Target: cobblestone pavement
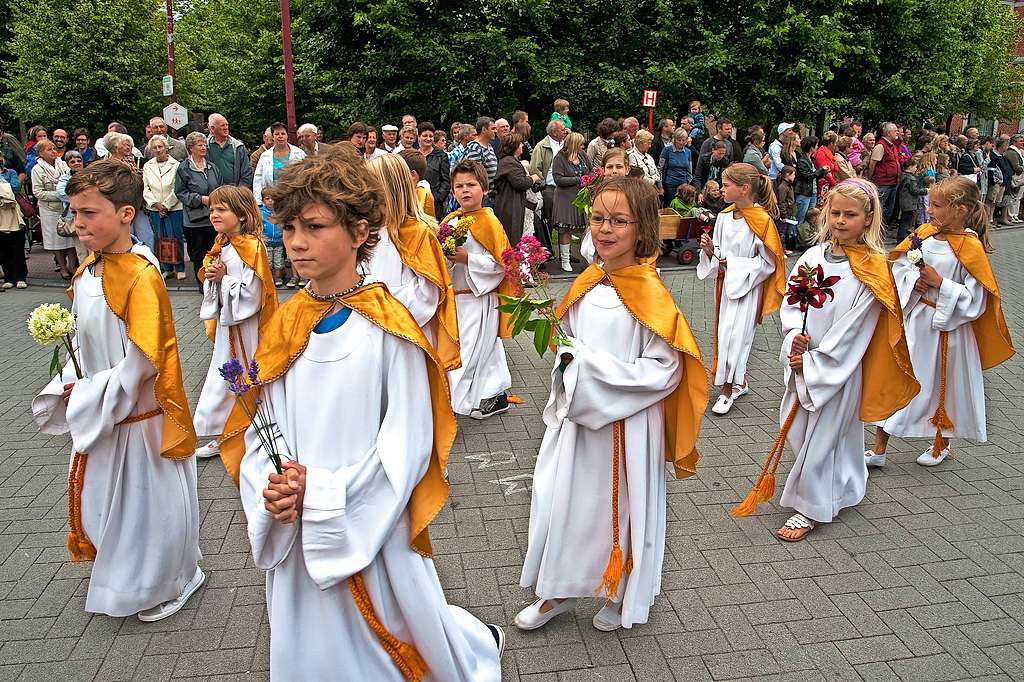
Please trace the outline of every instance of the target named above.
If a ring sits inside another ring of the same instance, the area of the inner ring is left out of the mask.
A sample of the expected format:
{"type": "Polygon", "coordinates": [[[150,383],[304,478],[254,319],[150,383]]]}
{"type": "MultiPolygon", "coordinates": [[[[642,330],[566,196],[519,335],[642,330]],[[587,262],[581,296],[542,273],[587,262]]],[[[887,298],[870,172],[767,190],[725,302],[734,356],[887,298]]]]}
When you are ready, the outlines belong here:
{"type": "MultiPolygon", "coordinates": [[[[663,584],[648,624],[610,634],[597,632],[589,622],[598,605],[593,599],[534,634],[506,626],[505,680],[697,680],[718,679],[869,680],[1024,679],[1024,460],[1022,442],[1024,367],[1019,357],[986,374],[990,442],[959,448],[959,457],[931,470],[913,463],[923,444],[893,440],[889,466],[871,476],[866,500],[798,544],[782,544],[769,533],[785,519],[784,511],[767,505],[758,516],[732,520],[727,510],[742,497],[777,431],[780,373],[776,359],[781,338],[776,315],[757,331],[750,369],[751,395],[740,400],[728,417],[705,419],[700,445],[703,457],[697,477],[668,484],[669,525],[663,584]]],[[[209,582],[178,615],[155,624],[86,614],[83,609],[89,566],[69,563],[65,547],[67,439],[39,434],[29,420],[28,402],[44,381],[48,354],[30,342],[22,323],[35,304],[62,298],[57,289],[36,288],[0,294],[0,386],[0,676],[7,680],[267,679],[269,634],[264,605],[263,575],[253,567],[236,492],[217,460],[200,462],[201,544],[209,582]]],[[[509,343],[515,391],[526,403],[489,422],[463,420],[450,465],[451,501],[433,527],[436,562],[448,599],[490,622],[507,624],[532,595],[517,586],[527,535],[532,469],[544,427],[538,414],[548,395],[549,361],[538,359],[529,344],[509,343]]],[[[197,295],[175,292],[173,298],[189,396],[196,400],[211,350],[197,321],[197,295]]],[[[1020,260],[1024,258],[1024,230],[996,235],[995,268],[1003,286],[1006,314],[1019,346],[1024,312],[1020,260]]],[[[689,270],[665,275],[706,353],[710,352],[712,290],[689,270]]]]}

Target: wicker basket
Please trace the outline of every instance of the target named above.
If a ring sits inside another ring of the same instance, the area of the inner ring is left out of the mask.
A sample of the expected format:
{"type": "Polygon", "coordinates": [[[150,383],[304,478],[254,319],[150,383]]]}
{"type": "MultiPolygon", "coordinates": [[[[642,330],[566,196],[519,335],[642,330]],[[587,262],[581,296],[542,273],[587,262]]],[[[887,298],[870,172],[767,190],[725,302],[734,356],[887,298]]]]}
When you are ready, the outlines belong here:
{"type": "Polygon", "coordinates": [[[683,217],[674,209],[670,208],[664,208],[659,210],[659,231],[660,239],[665,240],[672,240],[677,239],[679,228],[683,217]]]}

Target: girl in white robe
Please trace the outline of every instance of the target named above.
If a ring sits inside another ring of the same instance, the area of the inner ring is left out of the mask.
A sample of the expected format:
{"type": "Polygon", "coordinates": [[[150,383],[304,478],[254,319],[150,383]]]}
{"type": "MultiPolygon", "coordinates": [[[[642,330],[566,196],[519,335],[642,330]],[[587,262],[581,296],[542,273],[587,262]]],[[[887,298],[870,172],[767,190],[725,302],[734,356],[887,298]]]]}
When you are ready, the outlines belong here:
{"type": "Polygon", "coordinates": [[[632,177],[603,183],[594,204],[591,227],[602,265],[592,265],[581,275],[560,307],[562,329],[572,343],[559,348],[553,373],[551,394],[542,416],[547,427],[537,459],[532,497],[528,548],[519,585],[532,588],[539,599],[516,615],[516,625],[525,631],[541,627],[557,615],[574,609],[575,599],[604,593],[608,601],[593,619],[594,627],[605,632],[646,622],[656,595],[660,592],[666,528],[666,400],[686,378],[695,382],[702,397],[692,416],[694,435],[706,402],[706,378],[695,344],[690,351],[691,366],[684,369],[686,355],[652,330],[658,326],[633,316],[651,314],[650,305],[676,307],[651,265],[637,262],[660,251],[657,228],[657,196],[652,187],[632,177]],[[637,213],[631,205],[642,201],[649,203],[643,227],[605,227],[609,218],[630,222],[637,213]],[[626,564],[621,577],[609,583],[609,566],[626,564]],[[621,239],[604,233],[622,231],[621,239]]]}
{"type": "Polygon", "coordinates": [[[234,398],[218,370],[233,357],[247,367],[258,345],[260,323],[267,318],[260,314],[267,302],[265,292],[274,286],[269,276],[264,282],[240,254],[238,248],[245,248],[247,257],[268,260],[261,240],[262,218],[251,192],[247,197],[237,187],[227,186],[213,191],[210,198],[210,218],[218,237],[213,261],[201,269],[199,275],[203,282],[203,299],[200,310],[200,319],[208,322],[210,328],[215,328],[213,354],[195,411],[194,422],[196,433],[213,439],[195,450],[198,458],[209,458],[219,455],[218,439],[234,403],[234,398]],[[255,239],[259,244],[241,244],[243,239],[255,239]]]}
{"type": "MultiPolygon", "coordinates": [[[[124,420],[154,412],[158,407],[155,388],[156,367],[128,337],[126,324],[111,311],[103,291],[103,279],[94,275],[91,268],[84,268],[73,282],[72,310],[78,325],[74,343],[84,378],[78,380],[72,362],[32,401],[33,419],[45,434],[71,433],[73,451],[88,454],[80,505],[82,530],[96,548],[86,598],[86,611],[120,617],[136,614],[146,620],[157,620],[147,614],[163,617],[159,605],[181,599],[182,604],[206,579],[199,567],[199,517],[196,465],[193,458],[173,459],[161,455],[162,419],[157,415],[130,423],[124,420]],[[74,381],[74,388],[66,405],[62,399],[63,385],[74,381]]],[[[159,263],[148,247],[137,243],[130,250],[153,263],[152,285],[163,288],[159,263]]],[[[185,446],[189,452],[194,446],[194,438],[185,446]]]]}
{"type": "Polygon", "coordinates": [[[716,276],[716,353],[713,371],[713,384],[721,387],[721,394],[712,409],[714,414],[723,415],[729,412],[735,400],[749,392],[746,379],[747,365],[757,324],[777,307],[779,300],[769,296],[773,287],[779,286],[779,278],[784,278],[784,257],[778,235],[770,218],[779,215],[771,184],[749,164],[733,164],[723,175],[723,195],[733,206],[718,215],[712,235],[702,235],[697,274],[701,280],[716,276]]]}
{"type": "Polygon", "coordinates": [[[914,368],[922,387],[919,395],[904,409],[877,426],[874,448],[865,452],[868,466],[883,466],[889,437],[942,439],[917,457],[918,464],[934,467],[950,455],[949,438],[963,438],[985,443],[987,437],[983,370],[997,365],[1014,353],[999,302],[998,290],[986,256],[987,242],[973,228],[985,233],[983,205],[974,183],[951,178],[931,188],[928,212],[932,222],[919,227],[915,234],[923,236],[919,258],[914,254],[915,264],[908,260],[909,238],[894,251],[893,271],[902,304],[914,368]],[[941,406],[947,419],[939,435],[934,420],[941,406]],[[941,345],[946,344],[946,376],[943,388],[941,345]]]}

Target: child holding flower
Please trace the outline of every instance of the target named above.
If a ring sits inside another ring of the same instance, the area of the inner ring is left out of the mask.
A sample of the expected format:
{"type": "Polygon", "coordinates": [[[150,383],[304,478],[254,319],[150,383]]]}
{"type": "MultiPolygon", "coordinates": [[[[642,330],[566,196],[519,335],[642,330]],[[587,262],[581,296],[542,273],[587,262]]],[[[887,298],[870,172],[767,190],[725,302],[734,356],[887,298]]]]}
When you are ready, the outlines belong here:
{"type": "Polygon", "coordinates": [[[531,506],[528,548],[520,584],[532,588],[539,599],[516,615],[515,624],[524,631],[539,628],[556,616],[573,610],[576,598],[602,595],[606,603],[593,619],[594,627],[605,632],[644,623],[660,589],[667,515],[665,461],[672,462],[677,479],[695,474],[698,455],[695,447],[707,395],[707,378],[697,346],[685,319],[649,261],[660,249],[658,226],[659,199],[654,188],[636,177],[605,179],[597,190],[589,222],[598,257],[575,281],[556,312],[568,340],[557,348],[550,398],[542,416],[547,428],[537,460],[531,506]]]}
{"type": "Polygon", "coordinates": [[[929,220],[895,248],[891,255],[915,372],[921,384],[921,391],[907,407],[877,426],[874,448],[865,452],[867,466],[883,466],[890,433],[904,438],[933,437],[933,445],[917,458],[918,465],[935,466],[951,455],[948,439],[955,437],[984,442],[987,438],[983,371],[1001,364],[1015,353],[1001,306],[1000,291],[988,259],[987,216],[977,185],[964,177],[953,177],[934,184],[929,192],[929,220]]]}
{"type": "Polygon", "coordinates": [[[271,680],[423,680],[498,682],[503,632],[446,603],[430,554],[429,524],[445,504],[449,490],[444,471],[457,426],[449,403],[444,367],[412,316],[381,282],[366,283],[359,271],[377,243],[384,218],[383,188],[360,158],[332,153],[304,158],[281,171],[271,192],[286,246],[298,274],[310,281],[276,312],[255,356],[259,386],[239,396],[222,440],[222,462],[239,486],[255,566],[266,571],[271,680]],[[288,459],[279,475],[248,415],[261,408],[275,426],[276,451],[288,459]]]}
{"type": "Polygon", "coordinates": [[[82,263],[71,284],[72,308],[79,322],[74,345],[82,377],[74,370],[72,361],[32,402],[33,418],[45,434],[71,433],[73,453],[68,485],[69,523],[68,548],[74,560],[93,560],[85,611],[121,617],[137,613],[141,621],[156,621],[177,612],[206,579],[199,567],[199,512],[196,483],[195,438],[182,380],[171,306],[157,260],[148,247],[132,240],[131,225],[142,206],[142,181],[140,173],[116,161],[99,161],[73,175],[66,188],[80,241],[93,253],[82,263]]]}
{"type": "Polygon", "coordinates": [[[721,394],[712,409],[713,414],[723,415],[729,412],[735,400],[749,392],[746,377],[746,367],[754,337],[755,325],[779,308],[786,287],[785,254],[773,219],[779,214],[770,180],[748,163],[735,163],[722,172],[723,196],[732,205],[717,216],[713,234],[702,234],[697,276],[701,279],[716,276],[715,355],[712,366],[713,384],[721,387],[721,394]]]}
{"type": "Polygon", "coordinates": [[[200,319],[204,320],[207,332],[214,344],[212,359],[196,408],[193,423],[197,434],[214,438],[194,452],[198,458],[216,457],[219,453],[218,441],[234,401],[217,369],[233,357],[244,366],[248,365],[258,344],[260,334],[278,307],[275,284],[262,234],[264,220],[250,191],[227,184],[214,190],[209,198],[210,220],[217,234],[214,245],[198,274],[203,286],[203,299],[200,309],[200,319]]]}
{"type": "MultiPolygon", "coordinates": [[[[627,177],[630,168],[626,151],[620,147],[614,147],[606,151],[602,160],[601,172],[595,181],[597,187],[605,180],[617,177],[627,177]]],[[[591,231],[588,229],[583,235],[580,247],[581,257],[588,263],[594,262],[596,251],[591,231]]],[[[587,189],[592,205],[591,191],[597,191],[595,186],[593,190],[587,189]]]]}
{"type": "Polygon", "coordinates": [[[498,304],[497,293],[514,294],[512,283],[506,280],[500,256],[510,247],[505,231],[491,209],[481,207],[488,185],[486,169],[474,160],[462,160],[451,171],[452,189],[460,208],[445,218],[441,224],[457,225],[471,220],[464,243],[446,256],[451,264],[461,347],[461,368],[449,372],[452,405],[455,412],[478,420],[508,412],[509,404],[506,392],[511,386],[511,378],[501,338],[509,336],[507,316],[496,309],[498,304]]]}
{"type": "Polygon", "coordinates": [[[803,254],[793,271],[794,276],[814,271],[815,301],[810,304],[791,294],[779,310],[784,336],[780,359],[784,368],[785,391],[779,411],[786,438],[796,456],[779,503],[795,512],[775,534],[784,541],[800,541],[819,523],[830,523],[841,509],[859,504],[866,492],[867,471],[862,454],[864,435],[862,422],[887,417],[906,405],[918,390],[904,337],[899,300],[882,246],[881,207],[874,184],[857,178],[840,181],[826,196],[817,244],[803,254]]]}

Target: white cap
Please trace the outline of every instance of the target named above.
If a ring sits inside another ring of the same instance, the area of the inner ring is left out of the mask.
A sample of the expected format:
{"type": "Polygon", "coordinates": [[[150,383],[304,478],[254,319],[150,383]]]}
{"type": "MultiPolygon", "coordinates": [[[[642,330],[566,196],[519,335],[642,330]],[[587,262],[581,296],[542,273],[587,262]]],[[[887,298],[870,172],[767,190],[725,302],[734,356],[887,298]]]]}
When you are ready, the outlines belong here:
{"type": "Polygon", "coordinates": [[[777,130],[777,134],[780,135],[786,131],[795,127],[795,123],[787,123],[783,122],[778,125],[777,130]]]}
{"type": "Polygon", "coordinates": [[[395,126],[391,124],[387,124],[383,126],[382,126],[381,130],[385,132],[398,132],[399,129],[395,126]]]}

